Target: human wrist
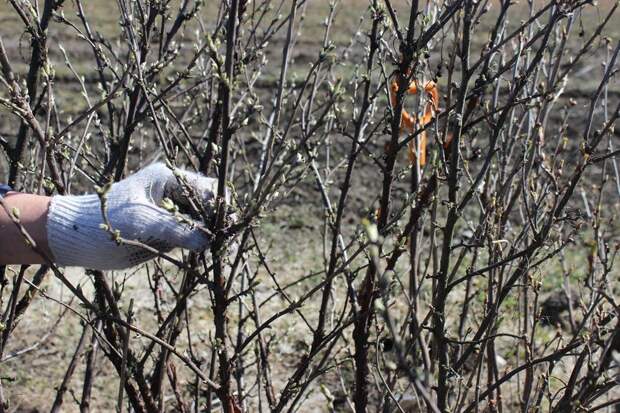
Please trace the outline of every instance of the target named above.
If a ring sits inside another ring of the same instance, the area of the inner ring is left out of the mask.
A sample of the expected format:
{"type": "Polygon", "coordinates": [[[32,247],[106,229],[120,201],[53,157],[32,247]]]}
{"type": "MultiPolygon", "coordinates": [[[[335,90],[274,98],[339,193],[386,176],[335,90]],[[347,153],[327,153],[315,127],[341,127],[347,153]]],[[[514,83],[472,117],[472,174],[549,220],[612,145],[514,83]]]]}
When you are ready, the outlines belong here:
{"type": "Polygon", "coordinates": [[[95,195],[82,195],[78,196],[56,196],[51,199],[47,220],[47,232],[48,244],[57,264],[63,266],[84,266],[98,269],[103,263],[99,258],[98,251],[114,245],[108,245],[111,241],[108,233],[101,228],[103,221],[99,197],[95,195]]]}
{"type": "Polygon", "coordinates": [[[0,264],[37,264],[44,263],[53,258],[47,242],[46,222],[51,197],[13,192],[9,192],[4,195],[0,209],[0,244],[2,248],[0,252],[0,264]],[[28,237],[32,240],[34,245],[28,241],[28,237]]]}

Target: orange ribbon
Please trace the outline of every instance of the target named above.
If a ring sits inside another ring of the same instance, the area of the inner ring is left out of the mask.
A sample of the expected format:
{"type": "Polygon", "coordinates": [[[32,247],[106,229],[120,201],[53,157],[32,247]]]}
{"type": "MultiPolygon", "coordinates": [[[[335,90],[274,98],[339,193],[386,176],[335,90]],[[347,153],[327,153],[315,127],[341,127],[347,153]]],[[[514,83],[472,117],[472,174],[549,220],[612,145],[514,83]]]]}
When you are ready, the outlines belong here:
{"type": "MultiPolygon", "coordinates": [[[[436,83],[432,81],[429,81],[424,84],[424,91],[430,96],[430,100],[426,103],[423,115],[419,121],[420,128],[424,128],[427,124],[431,122],[434,114],[438,110],[439,96],[436,83]]],[[[414,132],[416,124],[418,121],[416,114],[410,114],[403,108],[401,118],[401,123],[400,132],[407,130],[410,134],[414,132]]],[[[422,131],[419,138],[420,146],[420,152],[419,156],[420,166],[424,166],[426,162],[426,148],[427,142],[426,131],[422,131]]],[[[396,95],[398,91],[398,84],[397,80],[393,80],[390,89],[390,101],[393,108],[396,108],[397,100],[396,95]]],[[[415,140],[411,140],[408,145],[408,153],[410,162],[413,164],[417,158],[417,154],[415,140]]],[[[413,80],[406,91],[407,94],[418,94],[419,90],[418,82],[413,80]]]]}

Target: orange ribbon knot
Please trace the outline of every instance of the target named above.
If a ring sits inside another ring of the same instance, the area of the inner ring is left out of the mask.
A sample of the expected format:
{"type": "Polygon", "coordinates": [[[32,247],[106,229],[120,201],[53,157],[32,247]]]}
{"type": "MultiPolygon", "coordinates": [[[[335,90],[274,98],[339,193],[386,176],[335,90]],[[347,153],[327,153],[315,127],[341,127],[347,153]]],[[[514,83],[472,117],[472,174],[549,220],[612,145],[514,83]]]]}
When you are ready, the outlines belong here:
{"type": "MultiPolygon", "coordinates": [[[[427,124],[431,122],[436,111],[438,110],[439,96],[436,83],[432,81],[428,81],[424,83],[423,89],[430,97],[425,106],[424,112],[419,122],[416,114],[411,114],[403,108],[401,118],[400,132],[406,131],[413,134],[418,123],[420,128],[424,128],[427,124]]],[[[427,142],[426,131],[422,131],[419,136],[420,148],[419,158],[420,166],[426,165],[426,148],[427,142]]],[[[393,80],[390,89],[390,101],[392,108],[396,108],[397,100],[398,84],[397,80],[393,80]]],[[[413,164],[418,156],[414,139],[408,143],[408,153],[410,162],[413,164]]],[[[419,86],[417,80],[413,80],[406,91],[407,94],[419,94],[419,86]]]]}

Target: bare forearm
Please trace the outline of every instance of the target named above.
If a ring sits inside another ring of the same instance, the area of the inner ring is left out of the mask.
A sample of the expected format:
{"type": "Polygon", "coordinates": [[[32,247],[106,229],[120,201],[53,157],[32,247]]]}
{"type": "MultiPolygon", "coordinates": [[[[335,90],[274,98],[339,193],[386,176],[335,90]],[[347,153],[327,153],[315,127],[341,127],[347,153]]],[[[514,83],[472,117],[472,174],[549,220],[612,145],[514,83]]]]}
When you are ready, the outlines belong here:
{"type": "Polygon", "coordinates": [[[11,264],[36,264],[45,263],[46,261],[37,250],[41,252],[47,257],[52,258],[48,245],[46,227],[47,215],[51,197],[10,192],[2,200],[5,207],[0,206],[0,265],[11,264]],[[14,209],[18,210],[20,223],[36,244],[36,250],[28,243],[18,227],[7,211],[13,211],[14,209]]]}

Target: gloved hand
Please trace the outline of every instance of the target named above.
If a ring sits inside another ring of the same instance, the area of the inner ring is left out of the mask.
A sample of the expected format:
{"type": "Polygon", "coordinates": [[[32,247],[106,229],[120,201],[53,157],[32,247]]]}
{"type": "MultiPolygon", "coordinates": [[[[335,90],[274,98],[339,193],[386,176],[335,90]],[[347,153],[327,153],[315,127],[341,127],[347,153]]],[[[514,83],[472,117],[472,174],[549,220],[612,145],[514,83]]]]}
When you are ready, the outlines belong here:
{"type": "MultiPolygon", "coordinates": [[[[198,251],[204,250],[210,243],[208,231],[202,229],[200,224],[189,219],[180,219],[168,210],[173,206],[167,199],[183,204],[185,190],[173,172],[163,164],[159,163],[147,167],[122,181],[113,184],[105,194],[106,215],[113,231],[118,231],[123,239],[141,242],[163,252],[167,252],[177,247],[198,251]]],[[[103,270],[127,268],[151,259],[156,255],[142,247],[115,242],[104,224],[100,199],[96,194],[78,196],[56,196],[52,198],[48,214],[47,227],[48,244],[57,264],[63,266],[76,266],[103,270]]],[[[217,180],[177,169],[176,173],[184,177],[198,199],[202,199],[205,211],[214,213],[217,180]]]]}

